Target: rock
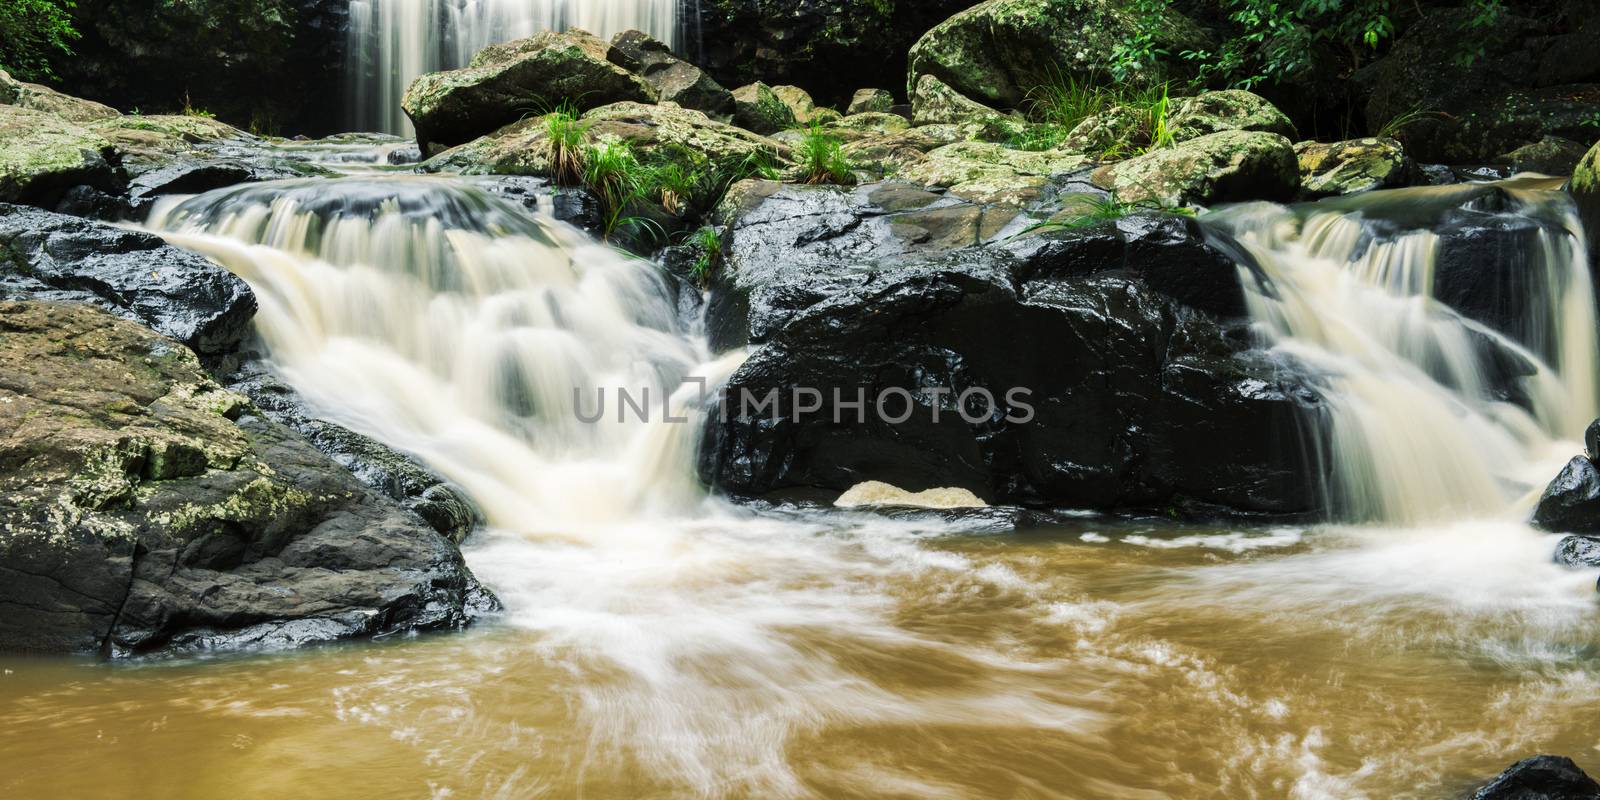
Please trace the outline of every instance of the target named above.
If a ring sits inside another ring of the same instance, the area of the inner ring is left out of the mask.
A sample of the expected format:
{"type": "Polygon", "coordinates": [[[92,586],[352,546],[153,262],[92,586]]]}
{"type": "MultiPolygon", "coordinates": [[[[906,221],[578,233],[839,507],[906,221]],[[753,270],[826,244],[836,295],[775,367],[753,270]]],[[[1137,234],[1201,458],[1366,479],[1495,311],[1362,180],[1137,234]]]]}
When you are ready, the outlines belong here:
{"type": "Polygon", "coordinates": [[[206,355],[230,352],[245,334],[255,310],[255,298],[244,282],[198,254],[170,246],[157,236],[26,207],[0,205],[0,299],[34,299],[89,304],[147,326],[206,355]]]}
{"type": "Polygon", "coordinates": [[[843,107],[860,86],[900,86],[906,77],[906,55],[917,38],[953,13],[975,4],[978,0],[917,0],[913,2],[887,2],[883,0],[807,0],[798,3],[769,0],[700,0],[685,7],[685,40],[681,49],[728,87],[759,81],[800,86],[825,104],[843,107]]]}
{"type": "Polygon", "coordinates": [[[962,142],[941,147],[928,153],[925,159],[902,170],[899,176],[910,181],[949,188],[951,193],[981,203],[993,203],[1020,206],[1039,200],[1045,195],[1051,177],[1073,171],[1086,163],[1087,159],[1079,154],[1056,151],[1026,151],[1009,149],[997,144],[974,142],[962,142]]]}
{"type": "Polygon", "coordinates": [[[1191,205],[1209,205],[1224,202],[1261,199],[1282,201],[1293,196],[1299,187],[1299,168],[1293,145],[1282,135],[1253,131],[1227,131],[1203,136],[1099,169],[1094,176],[1096,184],[1114,193],[1119,201],[1127,203],[1152,203],[1167,208],[1191,205]]]}
{"type": "Polygon", "coordinates": [[[985,508],[988,504],[968,490],[948,487],[935,488],[913,493],[888,484],[876,481],[868,481],[849,488],[833,503],[838,508],[876,507],[897,507],[934,509],[985,508]]]}
{"type": "Polygon", "coordinates": [[[1333,143],[1303,142],[1294,145],[1301,176],[1302,194],[1307,197],[1322,197],[1351,194],[1404,185],[1413,168],[1401,144],[1395,139],[1374,137],[1333,143]]]}
{"type": "MultiPolygon", "coordinates": [[[[715,120],[698,111],[671,106],[625,102],[594,108],[581,118],[590,139],[614,138],[628,143],[638,157],[677,159],[692,157],[718,164],[730,164],[764,153],[776,163],[787,157],[789,148],[776,141],[715,120]]],[[[517,122],[489,135],[441,153],[422,165],[425,172],[451,171],[471,174],[548,175],[550,170],[546,144],[548,138],[543,118],[517,122]]]]}
{"type": "Polygon", "coordinates": [[[416,127],[418,141],[426,154],[432,145],[457,146],[528,116],[529,112],[552,109],[567,101],[584,110],[619,101],[654,101],[656,92],[646,81],[607,60],[608,44],[587,32],[575,30],[564,33],[543,32],[527,38],[490,46],[479,52],[466,68],[422,75],[407,90],[401,105],[416,127]]]}
{"type": "Polygon", "coordinates": [[[1101,160],[1111,160],[1133,154],[1135,143],[1148,143],[1150,135],[1150,114],[1146,111],[1119,105],[1084,119],[1069,132],[1067,137],[1060,145],[1060,150],[1082,153],[1101,160]]]}
{"type": "Polygon", "coordinates": [[[1568,188],[1573,197],[1589,241],[1590,254],[1600,253],[1600,142],[1596,142],[1574,169],[1568,188]]]}
{"type": "Polygon", "coordinates": [[[1590,534],[1600,533],[1600,472],[1586,456],[1575,456],[1545,490],[1534,512],[1533,521],[1539,527],[1552,532],[1590,534]]]}
{"type": "Polygon", "coordinates": [[[1515,172],[1534,172],[1557,176],[1571,175],[1588,150],[1584,145],[1559,136],[1546,136],[1538,141],[1520,147],[1496,157],[1495,161],[1509,164],[1515,172]]]}
{"type": "Polygon", "coordinates": [[[1373,66],[1374,85],[1366,109],[1367,120],[1375,129],[1408,113],[1422,112],[1422,118],[1406,126],[1401,135],[1413,157],[1433,163],[1483,163],[1551,135],[1586,142],[1596,135],[1592,123],[1600,109],[1600,59],[1594,56],[1593,43],[1600,34],[1600,16],[1580,15],[1564,28],[1563,14],[1528,13],[1527,9],[1505,7],[1488,29],[1472,25],[1472,7],[1435,8],[1405,30],[1386,57],[1373,66]],[[1471,60],[1439,58],[1439,53],[1459,51],[1465,38],[1480,51],[1471,60]]]}
{"type": "Polygon", "coordinates": [[[1298,366],[1247,346],[1238,267],[1206,244],[1193,219],[1139,214],[1090,228],[1025,232],[1036,218],[891,182],[845,189],[748,182],[735,187],[718,216],[729,224],[723,267],[712,286],[706,320],[714,349],[758,345],[722,396],[730,404],[780,391],[778,421],[728,405],[727,421],[710,425],[702,452],[702,478],[738,497],[809,488],[842,491],[870,479],[914,490],[956,486],[994,503],[1230,515],[1289,515],[1312,512],[1321,501],[1303,479],[1305,459],[1316,457],[1295,426],[1320,400],[1298,366]],[[833,389],[851,403],[859,387],[875,398],[880,391],[946,389],[957,394],[919,400],[905,424],[853,417],[834,423],[833,389]],[[964,407],[975,420],[962,419],[953,397],[978,388],[989,389],[1000,407],[993,413],[964,407]],[[817,388],[827,401],[818,412],[795,419],[789,393],[795,387],[817,388]],[[1024,423],[1004,418],[1022,408],[1004,397],[1011,387],[1027,387],[1036,418],[1024,423]]]}
{"type": "Polygon", "coordinates": [[[734,124],[759,134],[771,134],[792,128],[799,122],[794,109],[780,97],[773,88],[763,83],[758,82],[738,88],[732,92],[735,102],[734,124]]]}
{"type": "MultiPolygon", "coordinates": [[[[1206,48],[1206,36],[1192,21],[1161,4],[1161,22],[1151,31],[1141,30],[1138,20],[1112,0],[988,0],[955,15],[928,31],[909,52],[908,89],[914,95],[924,76],[933,76],[966,98],[1001,109],[1019,107],[1034,87],[1056,69],[1081,79],[1106,81],[1105,66],[1114,62],[1117,49],[1124,42],[1148,32],[1154,47],[1173,54],[1206,48]]],[[[1186,64],[1181,58],[1161,59],[1146,77],[1152,83],[1181,76],[1169,71],[1186,64]]]]}
{"type": "Polygon", "coordinates": [[[1570,758],[1548,755],[1539,755],[1521,761],[1513,765],[1493,781],[1473,794],[1471,800],[1600,800],[1600,785],[1590,778],[1570,758]]]}
{"type": "Polygon", "coordinates": [[[1155,510],[1204,516],[1280,516],[1313,513],[1321,501],[1302,478],[1311,450],[1302,450],[1297,425],[1319,400],[1292,366],[1239,346],[1208,316],[1185,310],[1126,276],[1024,277],[989,259],[966,260],[964,252],[944,262],[860,274],[800,308],[733,375],[723,393],[725,422],[711,424],[702,447],[701,475],[711,486],[738,496],[809,487],[843,490],[867,479],[915,489],[938,486],[965,488],[993,502],[1034,506],[1155,510]],[[794,393],[798,386],[817,391],[821,405],[794,393]],[[775,410],[751,410],[772,396],[775,410]]]}
{"type": "Polygon", "coordinates": [[[907,131],[912,127],[910,121],[897,114],[882,112],[860,112],[843,117],[829,124],[828,130],[833,133],[855,133],[857,139],[873,134],[891,135],[907,131]]]}
{"type": "Polygon", "coordinates": [[[1168,120],[1175,141],[1184,141],[1215,133],[1233,130],[1270,132],[1292,139],[1298,137],[1294,125],[1284,113],[1264,98],[1244,90],[1206,91],[1193,97],[1172,100],[1174,108],[1168,120]]]}
{"type": "Polygon", "coordinates": [[[49,113],[12,105],[0,105],[0,202],[22,202],[47,207],[52,206],[71,186],[86,185],[109,191],[119,190],[126,180],[119,165],[120,155],[106,138],[88,128],[49,113]]]}
{"type": "Polygon", "coordinates": [[[496,603],[471,575],[453,546],[426,525],[374,493],[289,431],[256,415],[245,398],[217,387],[189,351],[171,340],[87,306],[26,302],[0,304],[0,451],[0,650],[9,652],[86,653],[119,656],[155,651],[294,645],[313,641],[462,626],[496,603]]]}
{"type": "Polygon", "coordinates": [[[734,112],[733,95],[698,67],[674,56],[668,46],[637,29],[620,33],[613,37],[607,57],[611,62],[640,76],[652,86],[659,101],[675,103],[682,107],[700,111],[727,122],[734,112]]]}
{"type": "Polygon", "coordinates": [[[1585,454],[1592,461],[1600,459],[1600,419],[1597,419],[1589,425],[1584,434],[1585,454]]]}
{"type": "Polygon", "coordinates": [[[12,80],[4,71],[0,69],[0,104],[9,104],[24,108],[51,114],[73,123],[82,124],[118,117],[120,113],[115,109],[100,103],[71,96],[42,85],[12,80]]]}
{"type": "Polygon", "coordinates": [[[846,115],[853,115],[869,113],[890,113],[895,104],[893,94],[883,89],[863,88],[855,92],[847,108],[846,115]]]}
{"type": "Polygon", "coordinates": [[[394,499],[452,542],[459,545],[482,520],[483,515],[463,490],[414,460],[366,436],[313,416],[296,391],[282,382],[262,362],[250,361],[233,374],[227,388],[247,396],[266,417],[297,432],[318,450],[351,472],[361,483],[394,499]]]}
{"type": "Polygon", "coordinates": [[[1600,538],[1581,536],[1567,536],[1558,543],[1554,558],[1555,562],[1565,566],[1579,568],[1587,568],[1600,567],[1600,538]]]}
{"type": "Polygon", "coordinates": [[[1007,116],[992,108],[962,95],[935,76],[925,74],[914,84],[910,92],[914,124],[920,126],[945,123],[979,125],[991,138],[1007,135],[1010,125],[1020,122],[1019,118],[1007,116]]]}
{"type": "Polygon", "coordinates": [[[899,132],[867,135],[846,143],[842,149],[855,168],[886,177],[896,175],[908,167],[923,160],[925,154],[936,148],[968,139],[963,128],[956,125],[928,125],[899,132]]]}

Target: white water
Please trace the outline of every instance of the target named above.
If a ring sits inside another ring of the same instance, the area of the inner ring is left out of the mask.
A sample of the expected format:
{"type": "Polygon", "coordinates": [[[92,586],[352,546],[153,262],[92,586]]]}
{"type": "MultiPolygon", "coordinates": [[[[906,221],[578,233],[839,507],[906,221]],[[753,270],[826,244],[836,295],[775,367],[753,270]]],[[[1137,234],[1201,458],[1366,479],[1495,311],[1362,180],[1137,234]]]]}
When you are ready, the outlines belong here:
{"type": "Polygon", "coordinates": [[[411,135],[412,129],[399,104],[411,81],[424,73],[465,67],[475,53],[489,45],[526,37],[540,31],[579,28],[605,38],[629,29],[641,30],[672,46],[677,38],[679,0],[351,0],[347,68],[352,129],[411,135]]]}
{"type": "MultiPolygon", "coordinates": [[[[1463,317],[1433,298],[1439,236],[1424,228],[1395,231],[1373,224],[1379,213],[1333,209],[1301,212],[1263,203],[1235,207],[1210,216],[1206,222],[1231,233],[1262,267],[1264,281],[1245,274],[1250,310],[1268,341],[1325,375],[1332,467],[1330,501],[1343,519],[1414,524],[1502,516],[1521,518],[1531,510],[1532,497],[1576,450],[1572,443],[1600,412],[1595,297],[1579,223],[1565,194],[1527,180],[1507,185],[1518,214],[1547,221],[1529,258],[1530,277],[1525,306],[1517,315],[1526,328],[1521,342],[1463,317]],[[1525,358],[1537,371],[1521,382],[1532,407],[1524,408],[1493,395],[1491,347],[1525,358]]],[[[1419,205],[1460,193],[1456,188],[1409,190],[1419,205]]]]}
{"type": "MultiPolygon", "coordinates": [[[[1297,220],[1281,207],[1248,207],[1209,221],[1236,229],[1276,287],[1250,297],[1265,336],[1329,374],[1337,496],[1347,514],[1384,526],[1309,530],[1083,531],[1080,551],[1012,541],[947,550],[945,527],[846,515],[799,521],[755,516],[703,498],[690,468],[697,423],[577,422],[571,388],[651,388],[657,399],[697,371],[715,381],[738,364],[740,353],[714,360],[677,320],[668,286],[650,264],[621,256],[560,223],[531,217],[456,178],[382,177],[253,185],[162,204],[148,225],[243,275],[262,302],[257,324],[277,369],[326,416],[414,454],[469,491],[490,525],[466,549],[471,568],[504,599],[514,638],[436,640],[432,649],[355,657],[332,692],[338,721],[428,743],[425,766],[435,796],[994,796],[1187,797],[1224,787],[1233,796],[1347,798],[1436,784],[1456,760],[1497,761],[1539,744],[1541,727],[1600,691],[1600,675],[1573,660],[1593,637],[1593,578],[1548,563],[1552,541],[1521,524],[1513,508],[1521,491],[1552,477],[1593,408],[1593,306],[1573,242],[1548,240],[1546,319],[1560,350],[1532,385],[1533,412],[1479,397],[1485,378],[1460,321],[1428,299],[1433,242],[1421,232],[1373,248],[1353,267],[1348,213],[1297,220]],[[1500,664],[1520,685],[1512,709],[1440,723],[1431,708],[1467,713],[1505,680],[1459,662],[1500,664]],[[1481,685],[1472,702],[1411,706],[1405,694],[1481,685]],[[1341,675],[1320,676],[1342,647],[1359,651],[1341,675]]],[[[689,391],[673,407],[692,411],[689,391]]]]}

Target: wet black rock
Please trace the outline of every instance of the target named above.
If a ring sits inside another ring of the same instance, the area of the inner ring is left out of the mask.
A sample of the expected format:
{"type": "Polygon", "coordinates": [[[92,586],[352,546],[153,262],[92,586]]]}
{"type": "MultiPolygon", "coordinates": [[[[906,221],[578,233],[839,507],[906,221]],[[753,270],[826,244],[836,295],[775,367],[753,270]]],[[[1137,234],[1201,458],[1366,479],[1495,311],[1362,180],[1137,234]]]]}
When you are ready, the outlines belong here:
{"type": "Polygon", "coordinates": [[[258,415],[246,398],[217,386],[190,351],[169,339],[85,305],[12,301],[0,306],[0,512],[0,651],[128,655],[158,651],[297,645],[314,641],[458,627],[498,604],[467,570],[455,545],[391,501],[369,489],[290,430],[258,415]]]}
{"type": "Polygon", "coordinates": [[[371,438],[315,416],[307,407],[296,391],[282,382],[260,361],[250,361],[230,376],[229,389],[246,395],[267,417],[296,431],[318,450],[348,470],[365,485],[383,493],[423,519],[436,531],[458,544],[482,521],[482,514],[461,488],[449,482],[420,463],[371,438]]]}
{"type": "Polygon", "coordinates": [[[1549,484],[1536,507],[1533,522],[1543,529],[1564,533],[1600,533],[1600,472],[1588,458],[1580,455],[1572,458],[1557,477],[1549,484]]]}
{"type": "Polygon", "coordinates": [[[1472,800],[1600,800],[1600,786],[1586,774],[1570,758],[1548,755],[1539,755],[1518,762],[1490,783],[1479,789],[1472,796],[1472,800]]]}
{"type": "Polygon", "coordinates": [[[1600,538],[1581,536],[1567,536],[1558,543],[1554,559],[1557,563],[1571,567],[1600,567],[1600,538]]]}
{"type": "MultiPolygon", "coordinates": [[[[735,495],[759,495],[796,488],[842,490],[867,479],[914,490],[943,485],[970,489],[989,502],[1031,506],[1172,511],[1199,516],[1285,516],[1313,512],[1322,505],[1315,483],[1305,478],[1319,470],[1303,423],[1318,413],[1321,396],[1297,364],[1252,348],[1241,321],[1227,318],[1240,310],[1238,273],[1181,221],[1135,217],[1113,227],[1051,233],[1035,244],[966,224],[958,228],[967,246],[938,248],[900,235],[881,186],[850,191],[784,189],[760,199],[736,195],[727,269],[713,290],[710,323],[725,342],[762,344],[727,384],[722,420],[709,426],[700,464],[705,481],[735,495]],[[745,398],[759,402],[776,392],[775,406],[758,412],[745,398]],[[860,411],[850,406],[864,395],[869,407],[860,411]],[[797,387],[821,394],[796,396],[797,387]]],[[[948,210],[981,220],[983,210],[921,202],[918,213],[948,210]]]]}
{"type": "Polygon", "coordinates": [[[255,299],[246,283],[201,256],[166,244],[161,238],[133,230],[25,207],[0,204],[0,299],[37,299],[91,304],[143,324],[206,355],[227,352],[242,338],[255,311],[255,299]]]}
{"type": "Polygon", "coordinates": [[[618,34],[612,39],[607,55],[608,60],[638,75],[655,88],[658,101],[676,103],[682,107],[697,110],[724,120],[730,119],[734,111],[734,99],[732,93],[699,68],[675,56],[667,45],[640,31],[630,30],[618,34]]]}

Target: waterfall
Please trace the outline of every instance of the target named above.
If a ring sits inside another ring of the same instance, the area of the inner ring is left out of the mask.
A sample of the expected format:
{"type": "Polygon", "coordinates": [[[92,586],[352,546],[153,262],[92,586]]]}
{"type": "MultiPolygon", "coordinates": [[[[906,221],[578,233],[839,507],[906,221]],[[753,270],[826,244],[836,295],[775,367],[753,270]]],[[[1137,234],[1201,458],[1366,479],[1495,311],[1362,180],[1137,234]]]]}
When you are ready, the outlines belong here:
{"type": "Polygon", "coordinates": [[[1574,449],[1570,443],[1599,412],[1595,299],[1583,237],[1569,198],[1552,182],[1527,177],[1495,185],[1398,190],[1295,208],[1258,202],[1216,211],[1203,221],[1241,246],[1258,271],[1246,270],[1247,299],[1254,321],[1268,343],[1297,357],[1325,377],[1327,408],[1323,424],[1332,470],[1326,492],[1339,518],[1415,524],[1526,512],[1532,499],[1574,449]],[[1453,281],[1482,281],[1491,300],[1509,307],[1516,330],[1497,330],[1452,308],[1439,298],[1440,225],[1464,217],[1481,225],[1534,222],[1531,238],[1506,268],[1513,285],[1489,287],[1492,275],[1455,275],[1453,281]]]}
{"type": "Polygon", "coordinates": [[[260,305],[255,325],[277,368],[324,416],[407,450],[467,490],[482,506],[491,524],[504,529],[550,531],[668,511],[698,498],[690,460],[698,426],[663,419],[685,417],[697,395],[689,379],[706,356],[700,344],[680,330],[672,291],[654,265],[624,256],[565,225],[540,218],[461,179],[394,176],[290,181],[237,187],[160,205],[147,223],[178,244],[209,256],[252,284],[260,305]],[[618,409],[623,390],[644,409],[618,409]]]}
{"type": "Polygon", "coordinates": [[[353,129],[410,135],[411,127],[400,106],[405,90],[416,77],[428,72],[465,67],[475,53],[489,45],[525,37],[540,31],[580,28],[605,38],[629,29],[639,29],[670,45],[676,44],[679,0],[351,0],[349,10],[347,82],[353,129]]]}

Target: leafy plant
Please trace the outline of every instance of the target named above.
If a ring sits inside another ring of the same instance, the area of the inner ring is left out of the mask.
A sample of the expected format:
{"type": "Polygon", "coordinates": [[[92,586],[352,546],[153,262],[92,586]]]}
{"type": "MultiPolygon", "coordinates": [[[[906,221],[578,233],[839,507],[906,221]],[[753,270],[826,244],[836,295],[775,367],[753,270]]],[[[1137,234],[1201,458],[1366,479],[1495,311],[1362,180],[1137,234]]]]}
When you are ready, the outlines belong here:
{"type": "Polygon", "coordinates": [[[203,108],[197,107],[191,102],[188,92],[186,91],[184,96],[183,105],[180,111],[182,116],[209,119],[215,119],[216,115],[214,113],[203,108]]]}
{"type": "MultiPolygon", "coordinates": [[[[1198,63],[1198,82],[1206,84],[1220,84],[1250,90],[1263,83],[1288,84],[1308,79],[1317,70],[1323,53],[1337,53],[1350,71],[1358,68],[1397,32],[1392,16],[1399,0],[1220,0],[1231,30],[1216,49],[1184,50],[1179,56],[1198,63]]],[[[1137,27],[1142,30],[1159,22],[1146,14],[1137,27]]]]}
{"type": "Polygon", "coordinates": [[[0,67],[23,81],[42,81],[56,78],[51,59],[71,55],[70,43],[81,36],[72,23],[73,0],[4,0],[0,5],[0,67]]]}
{"type": "Polygon", "coordinates": [[[856,181],[850,162],[844,153],[840,139],[828,133],[820,124],[813,122],[804,131],[796,152],[801,174],[800,182],[811,184],[826,184],[853,185],[856,181]]]}

